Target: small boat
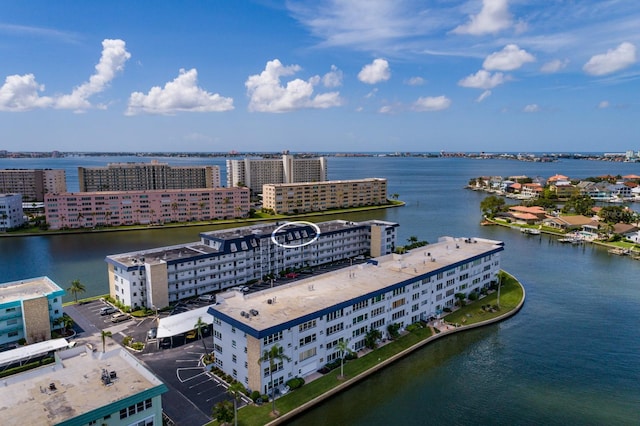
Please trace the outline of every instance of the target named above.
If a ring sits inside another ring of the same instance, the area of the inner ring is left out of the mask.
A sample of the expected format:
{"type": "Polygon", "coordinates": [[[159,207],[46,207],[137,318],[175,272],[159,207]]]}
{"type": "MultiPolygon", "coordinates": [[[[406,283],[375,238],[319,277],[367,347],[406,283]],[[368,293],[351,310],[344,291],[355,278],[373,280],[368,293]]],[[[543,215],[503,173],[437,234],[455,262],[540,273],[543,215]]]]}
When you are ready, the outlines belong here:
{"type": "Polygon", "coordinates": [[[523,234],[530,235],[540,235],[541,233],[542,232],[538,229],[530,228],[521,228],[520,230],[523,234]]]}
{"type": "Polygon", "coordinates": [[[618,248],[612,248],[608,250],[608,253],[623,256],[625,256],[630,254],[630,252],[628,249],[618,248]]]}
{"type": "Polygon", "coordinates": [[[563,243],[578,244],[582,243],[582,239],[577,237],[568,237],[566,238],[562,238],[558,239],[558,242],[563,243]]]}

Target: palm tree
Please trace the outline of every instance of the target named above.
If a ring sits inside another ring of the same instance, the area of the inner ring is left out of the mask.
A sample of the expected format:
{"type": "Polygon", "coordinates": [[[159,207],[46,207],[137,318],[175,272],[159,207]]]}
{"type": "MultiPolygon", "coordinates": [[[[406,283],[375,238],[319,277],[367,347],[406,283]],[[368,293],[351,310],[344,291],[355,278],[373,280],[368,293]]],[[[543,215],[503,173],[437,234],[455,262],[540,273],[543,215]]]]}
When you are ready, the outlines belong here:
{"type": "Polygon", "coordinates": [[[203,321],[201,317],[197,317],[199,318],[194,326],[194,330],[196,330],[199,338],[202,340],[203,346],[205,351],[205,355],[208,351],[205,343],[205,339],[204,339],[201,331],[209,326],[203,321]]]}
{"type": "Polygon", "coordinates": [[[344,378],[343,366],[344,364],[344,359],[347,353],[354,353],[348,345],[348,342],[344,339],[340,339],[336,345],[336,347],[340,354],[341,364],[341,371],[340,378],[344,378]]]}
{"type": "Polygon", "coordinates": [[[233,397],[234,407],[234,422],[235,426],[237,426],[237,404],[245,390],[244,386],[239,382],[235,382],[229,386],[226,393],[233,397]]]}
{"type": "Polygon", "coordinates": [[[73,326],[74,322],[72,318],[65,314],[62,315],[64,316],[59,317],[54,320],[54,325],[61,325],[62,327],[62,335],[66,335],[66,333],[67,329],[73,326]]]}
{"type": "Polygon", "coordinates": [[[282,362],[286,360],[287,361],[291,361],[291,358],[283,353],[283,348],[278,345],[279,344],[275,344],[268,350],[264,350],[262,355],[258,361],[259,365],[267,361],[269,362],[270,381],[272,394],[272,404],[273,402],[272,411],[275,414],[277,414],[275,407],[275,387],[273,381],[273,372],[277,367],[278,361],[282,362]]]}
{"type": "Polygon", "coordinates": [[[102,346],[103,351],[102,349],[103,354],[105,352],[106,340],[107,337],[112,337],[112,332],[110,331],[101,330],[102,346]]]}
{"type": "Polygon", "coordinates": [[[78,293],[84,293],[86,290],[85,286],[77,279],[71,282],[71,286],[66,290],[70,292],[74,295],[75,302],[77,305],[78,301],[77,297],[78,293]]]}

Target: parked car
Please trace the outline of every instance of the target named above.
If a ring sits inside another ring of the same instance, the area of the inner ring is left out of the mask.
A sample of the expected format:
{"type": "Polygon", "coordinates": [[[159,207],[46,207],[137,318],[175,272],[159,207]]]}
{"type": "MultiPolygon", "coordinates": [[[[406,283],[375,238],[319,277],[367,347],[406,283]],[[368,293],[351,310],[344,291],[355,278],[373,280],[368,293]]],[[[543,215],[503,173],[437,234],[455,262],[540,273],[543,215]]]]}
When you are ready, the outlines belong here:
{"type": "Polygon", "coordinates": [[[287,273],[285,277],[289,279],[297,278],[299,275],[298,273],[292,272],[291,273],[287,273]]]}
{"type": "Polygon", "coordinates": [[[215,302],[216,298],[216,296],[212,294],[206,294],[198,296],[198,300],[201,301],[211,303],[215,302]]]}
{"type": "Polygon", "coordinates": [[[155,327],[153,328],[152,328],[148,331],[147,336],[148,339],[155,339],[157,336],[157,328],[155,327]]]}
{"type": "Polygon", "coordinates": [[[186,335],[186,339],[195,339],[197,335],[197,334],[196,330],[190,330],[186,335]]]}
{"type": "Polygon", "coordinates": [[[100,314],[101,316],[110,315],[116,313],[118,310],[115,308],[111,306],[107,306],[100,309],[100,314]]]}
{"type": "Polygon", "coordinates": [[[111,316],[111,322],[116,323],[117,323],[128,320],[130,318],[129,315],[125,314],[120,312],[121,313],[117,313],[111,316]]]}

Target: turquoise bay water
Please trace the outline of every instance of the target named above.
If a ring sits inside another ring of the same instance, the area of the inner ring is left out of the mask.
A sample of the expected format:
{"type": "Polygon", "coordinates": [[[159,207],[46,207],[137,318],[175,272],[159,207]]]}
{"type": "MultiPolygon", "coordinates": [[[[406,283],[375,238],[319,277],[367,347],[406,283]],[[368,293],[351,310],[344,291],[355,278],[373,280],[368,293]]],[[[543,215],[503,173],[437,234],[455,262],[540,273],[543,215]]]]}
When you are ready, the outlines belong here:
{"type": "MultiPolygon", "coordinates": [[[[527,302],[520,313],[508,321],[487,328],[445,338],[425,348],[295,420],[296,425],[480,424],[569,425],[638,424],[640,407],[640,262],[608,254],[605,250],[590,246],[565,246],[546,236],[528,237],[504,228],[479,226],[480,202],[486,195],[462,189],[471,178],[483,175],[524,175],[548,177],[560,173],[575,178],[609,174],[640,174],[640,164],[569,160],[553,163],[529,163],[501,160],[395,158],[329,158],[329,179],[384,177],[389,180],[389,194],[398,193],[407,206],[376,212],[340,216],[350,220],[377,218],[400,222],[400,245],[411,235],[434,242],[441,235],[486,237],[506,241],[502,267],[520,278],[527,290],[527,302]]],[[[0,238],[0,283],[45,274],[65,288],[76,277],[86,284],[89,294],[108,293],[105,255],[196,240],[198,232],[215,228],[210,227],[44,237],[0,238]]],[[[137,158],[67,158],[42,160],[0,160],[0,168],[21,167],[67,168],[69,181],[78,164],[102,165],[109,161],[141,161],[137,158]]],[[[166,159],[173,164],[219,164],[224,172],[224,159],[197,159],[166,159]]]]}

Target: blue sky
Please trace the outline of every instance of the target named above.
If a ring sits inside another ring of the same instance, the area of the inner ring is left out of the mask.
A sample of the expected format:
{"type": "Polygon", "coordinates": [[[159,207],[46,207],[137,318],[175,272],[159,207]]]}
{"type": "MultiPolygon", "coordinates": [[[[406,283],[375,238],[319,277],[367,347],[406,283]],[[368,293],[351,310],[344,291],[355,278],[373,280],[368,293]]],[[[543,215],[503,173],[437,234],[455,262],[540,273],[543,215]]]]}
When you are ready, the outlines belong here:
{"type": "Polygon", "coordinates": [[[347,151],[408,151],[533,152],[621,151],[640,149],[640,3],[636,0],[447,0],[171,1],[3,1],[0,23],[0,149],[12,151],[282,151],[340,152],[347,151]]]}

